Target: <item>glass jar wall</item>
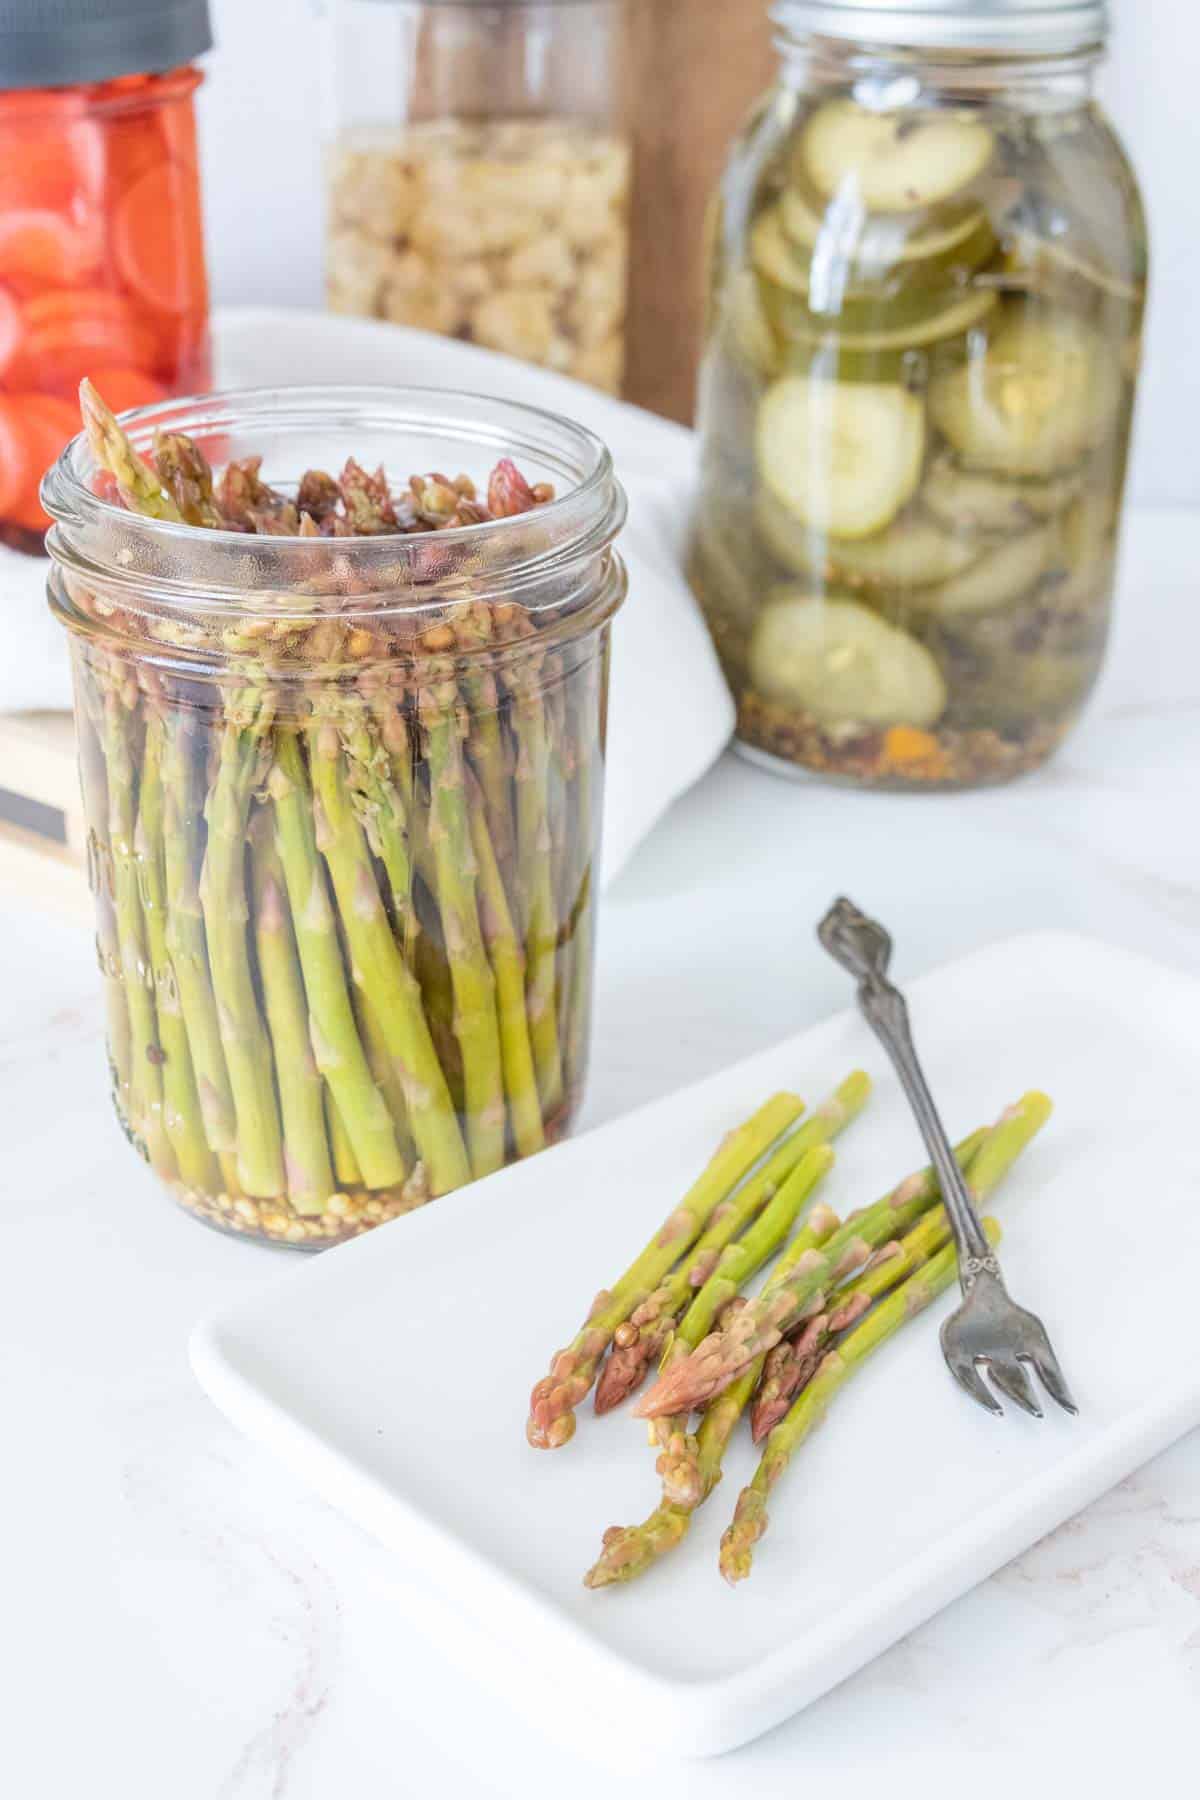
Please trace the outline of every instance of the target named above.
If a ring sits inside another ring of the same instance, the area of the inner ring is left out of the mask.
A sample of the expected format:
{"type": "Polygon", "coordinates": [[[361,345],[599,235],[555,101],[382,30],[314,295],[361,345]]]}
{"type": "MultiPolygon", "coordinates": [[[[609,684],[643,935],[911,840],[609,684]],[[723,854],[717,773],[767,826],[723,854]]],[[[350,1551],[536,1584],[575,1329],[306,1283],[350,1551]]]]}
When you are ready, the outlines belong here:
{"type": "MultiPolygon", "coordinates": [[[[610,548],[624,509],[604,446],[567,422],[498,402],[412,391],[320,389],[236,394],[157,408],[140,417],[132,441],[148,451],[156,429],[185,434],[219,461],[261,454],[249,477],[288,496],[312,462],[386,458],[399,494],[409,467],[498,464],[487,518],[467,479],[418,478],[408,510],[451,497],[468,522],[433,531],[420,517],[374,521],[375,535],[290,535],[284,499],[267,537],[196,528],[122,511],[81,438],[47,478],[53,606],[71,632],[81,768],[115,1104],[126,1134],[182,1204],[211,1225],[273,1241],[314,1248],[363,1231],[561,1136],[579,1104],[588,1049],[609,619],[623,596],[623,569],[610,548]],[[525,489],[510,458],[558,495],[525,489]]],[[[333,477],[308,475],[298,491],[302,521],[335,504],[333,477]]],[[[363,506],[389,504],[355,461],[341,483],[363,506]]]]}
{"type": "Polygon", "coordinates": [[[1028,57],[1000,50],[881,49],[789,31],[810,8],[782,5],[782,76],[736,144],[715,206],[709,332],[700,385],[702,473],[691,538],[690,573],[738,704],[740,744],[774,765],[882,787],[956,787],[1004,780],[1044,761],[1071,728],[1095,681],[1105,649],[1140,343],[1148,252],[1138,189],[1118,141],[1090,96],[1095,48],[1028,57]]]}
{"type": "Polygon", "coordinates": [[[37,496],[41,476],[79,426],[75,392],[85,374],[97,380],[118,410],[210,386],[208,304],[193,99],[201,74],[190,66],[162,74],[135,74],[79,87],[0,92],[0,539],[17,548],[39,552],[47,519],[37,496]]]}
{"type": "Polygon", "coordinates": [[[332,310],[377,317],[473,341],[617,392],[623,373],[631,155],[626,116],[625,0],[335,0],[329,65],[333,85],[328,155],[327,298],[332,310]]]}

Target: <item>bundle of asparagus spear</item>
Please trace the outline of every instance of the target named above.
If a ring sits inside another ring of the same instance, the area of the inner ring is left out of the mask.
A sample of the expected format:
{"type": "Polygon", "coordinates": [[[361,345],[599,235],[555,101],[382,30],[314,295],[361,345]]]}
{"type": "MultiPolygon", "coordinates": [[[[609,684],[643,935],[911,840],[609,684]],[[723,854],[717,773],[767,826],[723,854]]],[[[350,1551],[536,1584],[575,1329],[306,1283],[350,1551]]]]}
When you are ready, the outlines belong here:
{"type": "MultiPolygon", "coordinates": [[[[688,1193],[613,1287],[598,1294],[580,1331],[533,1390],[526,1436],[536,1448],[559,1448],[575,1434],[575,1409],[596,1384],[595,1410],[602,1414],[634,1390],[653,1364],[659,1375],[634,1410],[649,1423],[662,1497],[642,1523],[605,1531],[600,1556],[583,1579],[593,1589],[631,1580],[648,1570],[686,1537],[693,1515],[717,1486],[736,1425],[748,1413],[753,1442],[765,1444],[754,1478],[742,1491],[720,1547],[720,1572],[732,1585],[749,1575],[754,1545],[767,1528],[766,1499],[841,1387],[872,1353],[951,1284],[958,1269],[934,1170],[912,1173],[878,1201],[840,1218],[813,1195],[835,1161],[829,1141],[854,1119],[869,1097],[870,1080],[859,1070],[798,1126],[804,1103],[791,1093],[776,1094],[724,1142],[688,1193]],[[747,1299],[742,1288],[775,1258],[758,1295],[747,1299]]],[[[1051,1112],[1047,1096],[1032,1090],[955,1149],[976,1202],[984,1202],[1051,1112]]],[[[984,1228],[994,1244],[1000,1227],[988,1217],[984,1228]]]]}
{"type": "Polygon", "coordinates": [[[581,1090],[588,1034],[606,631],[555,629],[556,612],[486,597],[486,582],[462,580],[448,596],[436,533],[523,517],[492,536],[521,531],[554,494],[502,460],[480,493],[468,477],[415,476],[400,491],[350,458],[338,477],[310,469],[288,493],[266,485],[257,457],[231,462],[218,478],[192,439],[163,432],[143,457],[87,382],[80,396],[100,496],[153,520],[194,528],[198,572],[211,531],[254,536],[255,589],[225,614],[137,605],[60,555],[52,590],[72,632],[81,766],[116,1107],[129,1135],[182,1202],[211,1224],[305,1247],[351,1235],[539,1148],[564,1130],[581,1090]],[[425,590],[406,561],[394,595],[362,594],[349,540],[418,535],[429,547],[425,590]]]}

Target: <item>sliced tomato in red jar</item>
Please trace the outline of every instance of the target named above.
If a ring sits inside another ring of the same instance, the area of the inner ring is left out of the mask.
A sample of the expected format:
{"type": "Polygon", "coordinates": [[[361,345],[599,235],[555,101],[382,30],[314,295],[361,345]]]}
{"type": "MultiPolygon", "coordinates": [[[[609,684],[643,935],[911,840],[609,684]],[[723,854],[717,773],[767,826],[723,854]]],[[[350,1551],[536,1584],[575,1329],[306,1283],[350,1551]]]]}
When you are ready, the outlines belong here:
{"type": "Polygon", "coordinates": [[[53,396],[36,393],[6,395],[3,402],[15,416],[24,445],[25,457],[21,487],[16,499],[2,510],[5,518],[32,531],[44,531],[51,522],[41,507],[38,492],[42,478],[64,447],[80,428],[78,410],[68,402],[53,396]]]}
{"type": "Polygon", "coordinates": [[[19,370],[30,387],[44,388],[66,397],[73,395],[80,381],[98,367],[140,368],[148,372],[155,366],[159,352],[156,335],[129,304],[117,296],[85,290],[77,296],[45,295],[27,302],[25,312],[27,332],[19,357],[19,370]]]}
{"type": "Polygon", "coordinates": [[[28,485],[30,462],[30,451],[22,426],[20,411],[13,398],[7,395],[0,395],[0,520],[10,518],[14,507],[24,498],[28,485]]]}
{"type": "Polygon", "coordinates": [[[41,91],[0,93],[0,213],[51,211],[70,219],[98,208],[104,180],[105,150],[102,126],[87,114],[87,97],[77,90],[41,91]]]}
{"type": "Polygon", "coordinates": [[[131,409],[154,403],[166,397],[167,389],[163,384],[136,368],[98,367],[90,371],[89,378],[112,411],[118,414],[131,409]]]}
{"type": "Polygon", "coordinates": [[[25,321],[31,330],[64,320],[75,322],[88,318],[105,318],[133,327],[138,323],[137,310],[124,294],[115,290],[98,286],[87,286],[70,289],[48,290],[26,299],[24,310],[25,321]]]}
{"type": "Polygon", "coordinates": [[[4,288],[0,288],[0,380],[4,376],[17,357],[26,329],[23,310],[16,297],[4,288]]]}
{"type": "Polygon", "coordinates": [[[203,241],[197,204],[195,170],[174,161],[164,161],[134,182],[117,203],[112,218],[112,244],[117,270],[128,288],[155,310],[171,314],[183,312],[204,303],[206,287],[203,241]]]}
{"type": "Polygon", "coordinates": [[[0,276],[64,286],[81,281],[97,268],[103,253],[103,238],[98,216],[87,215],[78,220],[48,209],[22,209],[7,211],[0,209],[0,276]]]}

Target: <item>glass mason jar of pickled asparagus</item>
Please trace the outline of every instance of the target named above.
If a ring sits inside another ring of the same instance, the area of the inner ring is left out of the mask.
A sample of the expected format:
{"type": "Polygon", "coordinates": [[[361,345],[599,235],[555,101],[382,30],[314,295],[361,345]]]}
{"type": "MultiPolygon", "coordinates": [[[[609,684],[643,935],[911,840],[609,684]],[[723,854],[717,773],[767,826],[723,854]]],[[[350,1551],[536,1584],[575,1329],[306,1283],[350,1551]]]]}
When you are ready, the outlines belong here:
{"type": "Polygon", "coordinates": [[[207,1223],[252,1237],[313,1248],[354,1235],[539,1148],[566,1131],[579,1102],[587,1058],[610,618],[624,595],[624,570],[612,547],[625,506],[604,445],[567,421],[513,404],[431,391],[378,389],[257,390],[162,404],[74,440],[46,479],[52,606],[71,634],[80,763],[114,1099],[125,1133],[180,1202],[207,1223]]]}
{"type": "Polygon", "coordinates": [[[624,364],[631,145],[627,113],[627,0],[332,0],[328,73],[326,293],[331,310],[381,318],[473,342],[573,376],[609,392],[619,391],[624,364]]]}
{"type": "Polygon", "coordinates": [[[776,10],[782,74],[735,144],[713,213],[709,332],[700,385],[702,471],[691,536],[690,573],[738,704],[740,745],[772,766],[884,787],[957,787],[1001,781],[1041,764],[1071,729],[1099,673],[1107,635],[1144,304],[1148,249],[1138,188],[1123,151],[1090,91],[1107,23],[1095,0],[947,0],[867,6],[855,0],[783,0],[776,10]]]}

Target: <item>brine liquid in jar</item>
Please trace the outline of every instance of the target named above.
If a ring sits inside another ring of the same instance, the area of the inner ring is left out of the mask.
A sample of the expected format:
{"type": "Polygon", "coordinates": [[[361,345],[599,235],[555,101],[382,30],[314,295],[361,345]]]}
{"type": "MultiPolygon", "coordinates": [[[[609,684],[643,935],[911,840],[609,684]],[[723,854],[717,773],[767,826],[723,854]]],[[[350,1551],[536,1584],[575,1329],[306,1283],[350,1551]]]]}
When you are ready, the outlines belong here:
{"type": "Polygon", "coordinates": [[[797,57],[736,150],[721,193],[701,402],[702,472],[688,567],[738,704],[740,743],[773,763],[880,786],[955,787],[1003,780],[1043,762],[1070,729],[1096,679],[1106,643],[1145,294],[1146,244],[1138,190],[1118,142],[1089,98],[1091,54],[1029,60],[874,51],[825,43],[797,57]]]}

